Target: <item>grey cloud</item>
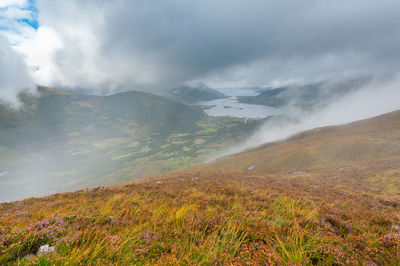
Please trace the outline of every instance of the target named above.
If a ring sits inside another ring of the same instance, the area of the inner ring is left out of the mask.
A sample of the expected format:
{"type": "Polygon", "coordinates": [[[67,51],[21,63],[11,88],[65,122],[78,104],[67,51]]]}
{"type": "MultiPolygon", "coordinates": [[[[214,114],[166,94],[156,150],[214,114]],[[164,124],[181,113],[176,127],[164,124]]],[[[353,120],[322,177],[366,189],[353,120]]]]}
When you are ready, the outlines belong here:
{"type": "Polygon", "coordinates": [[[369,75],[394,74],[400,65],[400,22],[399,18],[400,2],[396,0],[370,1],[355,0],[341,1],[306,1],[250,0],[246,1],[232,0],[215,0],[192,1],[177,0],[165,1],[124,0],[108,1],[104,0],[70,1],[39,0],[40,18],[41,25],[54,27],[66,44],[54,57],[61,72],[70,83],[100,83],[115,87],[130,85],[138,88],[165,87],[195,80],[233,80],[245,76],[248,82],[259,83],[250,85],[263,85],[277,79],[303,78],[318,79],[333,73],[338,75],[345,74],[369,75]],[[70,33],[76,28],[78,33],[70,33]]]}

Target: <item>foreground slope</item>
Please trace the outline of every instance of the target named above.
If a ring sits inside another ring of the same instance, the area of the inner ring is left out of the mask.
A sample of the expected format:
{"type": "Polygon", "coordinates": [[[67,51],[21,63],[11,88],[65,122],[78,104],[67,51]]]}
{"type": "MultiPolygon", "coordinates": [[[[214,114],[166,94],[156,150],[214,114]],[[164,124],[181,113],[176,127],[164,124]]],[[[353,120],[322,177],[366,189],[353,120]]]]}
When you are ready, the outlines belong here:
{"type": "Polygon", "coordinates": [[[400,111],[383,116],[343,126],[318,129],[302,133],[288,140],[269,144],[217,162],[192,169],[166,173],[119,187],[93,189],[0,205],[0,263],[52,263],[56,264],[75,263],[110,264],[116,263],[163,264],[267,264],[292,265],[296,264],[343,265],[395,265],[400,263],[400,165],[398,141],[400,137],[400,111]],[[47,256],[22,259],[25,255],[35,252],[43,243],[56,246],[56,252],[47,256]]]}

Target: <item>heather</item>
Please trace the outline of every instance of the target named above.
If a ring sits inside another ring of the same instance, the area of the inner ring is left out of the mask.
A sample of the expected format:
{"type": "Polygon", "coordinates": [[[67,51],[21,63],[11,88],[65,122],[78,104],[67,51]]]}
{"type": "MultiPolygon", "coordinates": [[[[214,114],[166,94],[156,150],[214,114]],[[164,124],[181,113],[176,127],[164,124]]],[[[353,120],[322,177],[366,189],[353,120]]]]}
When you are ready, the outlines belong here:
{"type": "Polygon", "coordinates": [[[304,181],[313,182],[319,177],[317,172],[315,179],[304,176],[266,176],[240,172],[208,171],[182,171],[166,174],[119,187],[92,189],[1,205],[0,227],[2,231],[0,260],[2,264],[35,264],[39,265],[90,264],[189,264],[246,265],[250,264],[289,265],[313,264],[328,265],[372,265],[371,263],[392,265],[400,262],[399,243],[400,234],[396,227],[400,222],[399,212],[400,202],[386,200],[368,195],[342,191],[323,182],[316,188],[305,185],[304,181]],[[43,244],[50,244],[56,247],[56,253],[27,260],[21,259],[43,244]]]}

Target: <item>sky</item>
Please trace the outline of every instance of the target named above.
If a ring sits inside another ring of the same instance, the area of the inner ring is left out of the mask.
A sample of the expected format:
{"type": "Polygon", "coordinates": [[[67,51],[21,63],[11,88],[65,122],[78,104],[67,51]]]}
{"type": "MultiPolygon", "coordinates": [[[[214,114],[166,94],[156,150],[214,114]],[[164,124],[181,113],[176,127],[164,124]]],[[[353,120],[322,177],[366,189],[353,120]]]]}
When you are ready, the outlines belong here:
{"type": "Polygon", "coordinates": [[[84,0],[0,0],[0,99],[11,100],[15,98],[15,93],[37,84],[58,87],[82,88],[95,93],[106,94],[122,90],[161,90],[193,82],[203,82],[214,87],[239,86],[276,86],[289,83],[303,83],[330,78],[348,78],[370,76],[379,79],[392,79],[398,76],[400,64],[400,0],[367,1],[363,0],[307,0],[205,0],[199,1],[177,0],[84,0]]]}

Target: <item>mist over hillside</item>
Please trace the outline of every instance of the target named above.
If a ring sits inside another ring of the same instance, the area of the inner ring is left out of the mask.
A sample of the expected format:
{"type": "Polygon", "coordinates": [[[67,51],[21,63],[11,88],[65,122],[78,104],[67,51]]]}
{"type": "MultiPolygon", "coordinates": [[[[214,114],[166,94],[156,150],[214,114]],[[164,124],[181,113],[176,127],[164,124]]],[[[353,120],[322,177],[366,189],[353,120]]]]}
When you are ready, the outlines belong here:
{"type": "Polygon", "coordinates": [[[130,91],[107,96],[81,95],[46,87],[38,87],[38,95],[22,93],[20,96],[21,106],[17,108],[1,104],[0,123],[0,201],[15,200],[30,196],[46,195],[52,193],[100,185],[115,184],[132,180],[147,175],[188,166],[201,161],[210,154],[239,141],[243,141],[262,124],[262,120],[249,121],[238,118],[212,118],[205,115],[200,106],[189,105],[157,95],[142,92],[130,91]]]}
{"type": "MultiPolygon", "coordinates": [[[[0,120],[0,143],[3,154],[0,158],[2,191],[1,196],[2,201],[52,193],[99,185],[116,184],[152,174],[180,168],[206,161],[211,161],[268,142],[288,137],[298,132],[316,127],[339,124],[359,120],[395,110],[400,107],[393,95],[397,93],[397,82],[384,83],[364,79],[355,81],[337,82],[322,82],[315,85],[294,87],[283,91],[286,104],[278,107],[283,111],[281,115],[271,115],[263,119],[255,119],[207,116],[198,102],[204,100],[203,95],[193,94],[191,99],[199,98],[195,105],[188,105],[181,102],[148,93],[131,91],[107,96],[83,95],[47,87],[38,87],[38,95],[24,93],[20,94],[21,107],[17,108],[3,104],[0,120]],[[300,91],[314,96],[310,98],[299,97],[300,91]],[[319,89],[321,93],[312,93],[319,89]]],[[[244,98],[263,100],[265,95],[270,95],[267,99],[275,101],[275,93],[271,98],[270,92],[281,89],[261,90],[260,96],[248,96],[244,98]]],[[[259,93],[260,89],[252,88],[259,93]]]]}
{"type": "Polygon", "coordinates": [[[240,102],[278,107],[296,107],[304,111],[315,111],[317,112],[328,105],[345,97],[363,88],[368,85],[370,79],[366,78],[358,78],[360,79],[342,80],[325,80],[315,83],[303,85],[296,85],[274,88],[263,90],[256,96],[243,96],[238,98],[240,102]]]}
{"type": "MultiPolygon", "coordinates": [[[[296,89],[277,90],[285,93],[283,98],[287,104],[283,107],[286,111],[286,115],[284,119],[270,119],[265,121],[262,127],[245,141],[232,146],[227,149],[208,158],[208,162],[264,143],[286,138],[299,132],[312,128],[342,124],[372,117],[400,109],[400,104],[397,100],[400,95],[400,80],[396,77],[388,79],[366,79],[350,82],[351,86],[346,82],[340,82],[334,83],[337,89],[333,91],[327,90],[328,94],[321,93],[323,97],[313,96],[311,104],[308,98],[296,97],[300,91],[297,88],[304,86],[292,87],[296,89]]],[[[270,95],[274,90],[269,89],[261,92],[262,97],[256,101],[265,102],[266,99],[275,101],[277,94],[270,95]]],[[[256,100],[258,96],[244,97],[243,98],[256,100]]],[[[332,83],[326,87],[332,86],[332,83]]]]}

